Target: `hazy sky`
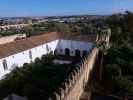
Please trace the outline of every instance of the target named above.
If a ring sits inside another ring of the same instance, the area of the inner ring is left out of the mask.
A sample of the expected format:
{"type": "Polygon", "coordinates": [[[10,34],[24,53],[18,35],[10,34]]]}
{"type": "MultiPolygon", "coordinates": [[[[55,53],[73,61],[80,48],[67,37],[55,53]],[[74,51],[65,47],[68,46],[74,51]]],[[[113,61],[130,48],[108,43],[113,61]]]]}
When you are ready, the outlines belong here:
{"type": "Polygon", "coordinates": [[[67,15],[84,14],[109,14],[118,12],[122,12],[126,10],[128,10],[133,11],[133,0],[1,0],[0,5],[0,16],[35,16],[41,16],[58,15],[67,15]]]}

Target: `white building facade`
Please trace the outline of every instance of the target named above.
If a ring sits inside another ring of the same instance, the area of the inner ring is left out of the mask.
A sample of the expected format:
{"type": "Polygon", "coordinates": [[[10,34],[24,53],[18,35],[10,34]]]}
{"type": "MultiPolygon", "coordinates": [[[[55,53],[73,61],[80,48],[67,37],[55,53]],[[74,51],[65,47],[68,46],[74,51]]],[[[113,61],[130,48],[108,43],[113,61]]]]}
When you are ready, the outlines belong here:
{"type": "Polygon", "coordinates": [[[94,45],[93,43],[89,42],[78,41],[72,40],[56,39],[58,40],[53,40],[53,41],[42,44],[26,50],[24,51],[19,52],[8,56],[6,57],[0,58],[0,79],[5,77],[4,76],[4,75],[11,72],[11,70],[15,68],[16,66],[18,67],[22,67],[24,63],[30,63],[31,61],[34,62],[34,60],[38,57],[42,57],[42,55],[45,55],[51,52],[54,54],[56,51],[56,54],[63,55],[68,54],[66,55],[72,56],[76,56],[74,55],[78,54],[82,57],[84,54],[85,53],[89,52],[90,50],[94,45]]]}

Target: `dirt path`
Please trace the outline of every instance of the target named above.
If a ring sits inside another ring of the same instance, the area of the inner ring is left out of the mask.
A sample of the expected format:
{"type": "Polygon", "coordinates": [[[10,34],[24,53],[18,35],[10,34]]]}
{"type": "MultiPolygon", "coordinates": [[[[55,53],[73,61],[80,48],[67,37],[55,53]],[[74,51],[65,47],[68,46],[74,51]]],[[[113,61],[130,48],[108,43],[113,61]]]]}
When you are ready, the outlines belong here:
{"type": "Polygon", "coordinates": [[[14,40],[18,35],[17,34],[15,35],[3,37],[0,37],[0,44],[4,44],[14,41],[14,40]]]}

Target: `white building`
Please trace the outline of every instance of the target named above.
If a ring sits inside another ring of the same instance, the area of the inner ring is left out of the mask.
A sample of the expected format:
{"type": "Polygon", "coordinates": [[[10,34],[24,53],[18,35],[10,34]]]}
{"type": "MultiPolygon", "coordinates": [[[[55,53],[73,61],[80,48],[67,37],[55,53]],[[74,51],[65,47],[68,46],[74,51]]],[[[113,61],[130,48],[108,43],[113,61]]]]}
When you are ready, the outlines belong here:
{"type": "Polygon", "coordinates": [[[45,55],[51,52],[62,55],[66,54],[72,56],[78,55],[82,56],[86,53],[90,51],[94,44],[93,42],[96,40],[95,36],[87,37],[76,37],[78,36],[71,37],[71,40],[69,37],[65,37],[60,33],[59,33],[54,32],[50,33],[38,36],[34,36],[23,40],[11,42],[6,44],[0,45],[0,78],[4,77],[4,75],[8,73],[14,68],[17,66],[19,67],[23,66],[24,63],[30,63],[30,62],[35,60],[35,58],[40,57],[43,55],[45,55]]]}

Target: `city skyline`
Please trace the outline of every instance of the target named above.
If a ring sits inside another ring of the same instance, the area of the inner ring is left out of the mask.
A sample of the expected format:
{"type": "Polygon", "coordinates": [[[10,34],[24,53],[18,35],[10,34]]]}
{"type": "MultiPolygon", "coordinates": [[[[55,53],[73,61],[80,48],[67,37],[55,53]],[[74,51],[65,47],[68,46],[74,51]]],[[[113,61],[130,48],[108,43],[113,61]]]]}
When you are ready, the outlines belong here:
{"type": "Polygon", "coordinates": [[[131,0],[95,0],[55,0],[57,1],[49,0],[35,0],[37,1],[29,0],[2,0],[0,4],[0,17],[7,17],[32,16],[54,16],[71,15],[89,14],[92,15],[107,15],[109,14],[123,12],[128,10],[129,11],[133,11],[133,7],[132,5],[133,1],[131,0]]]}

